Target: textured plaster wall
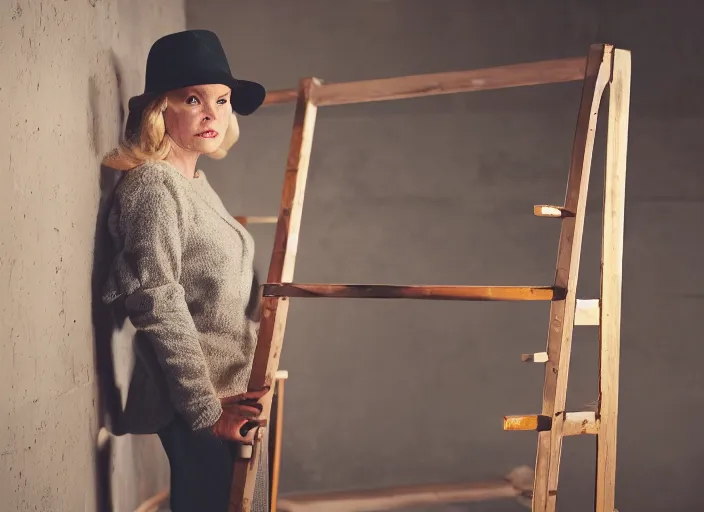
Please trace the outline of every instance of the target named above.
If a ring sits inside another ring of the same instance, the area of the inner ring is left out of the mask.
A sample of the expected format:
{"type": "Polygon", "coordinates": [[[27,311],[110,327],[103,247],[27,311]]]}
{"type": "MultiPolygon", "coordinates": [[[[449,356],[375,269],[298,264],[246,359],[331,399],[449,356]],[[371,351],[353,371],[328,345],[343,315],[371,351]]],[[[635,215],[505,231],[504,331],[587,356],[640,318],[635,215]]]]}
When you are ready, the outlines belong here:
{"type": "MultiPolygon", "coordinates": [[[[313,75],[332,82],[481,67],[585,54],[591,42],[610,42],[633,50],[633,80],[626,219],[617,508],[645,512],[704,509],[700,478],[704,457],[700,428],[704,384],[699,363],[704,355],[697,319],[701,316],[704,275],[701,264],[704,179],[701,170],[701,137],[704,132],[702,7],[698,2],[551,0],[545,2],[425,0],[333,2],[322,0],[271,3],[194,0],[187,2],[187,25],[215,29],[224,39],[235,74],[261,81],[270,89],[295,87],[300,77],[313,75]]],[[[532,205],[562,202],[581,84],[576,83],[392,102],[323,108],[319,111],[295,277],[299,282],[347,282],[467,284],[550,284],[553,278],[559,223],[532,217],[532,205]]],[[[520,363],[520,353],[544,350],[549,305],[299,299],[292,301],[281,365],[291,373],[286,396],[282,477],[282,493],[418,483],[499,478],[516,465],[534,463],[536,434],[501,431],[503,415],[539,412],[544,368],[520,363]]],[[[242,139],[227,160],[202,163],[233,214],[275,215],[279,204],[293,111],[291,105],[268,108],[241,123],[242,139]]],[[[583,512],[593,509],[594,438],[582,437],[565,441],[558,503],[561,510],[583,512]]],[[[588,299],[598,293],[604,132],[598,136],[578,295],[588,299]]],[[[586,326],[575,334],[567,407],[577,411],[596,398],[597,330],[586,326]]],[[[257,266],[266,275],[273,235],[271,226],[253,226],[258,246],[257,266]]],[[[504,512],[524,510],[516,503],[461,505],[443,510],[504,512]]]]}
{"type": "MultiPolygon", "coordinates": [[[[96,217],[99,201],[99,157],[117,141],[121,120],[120,104],[143,87],[144,64],[150,43],[159,35],[184,28],[184,9],[181,1],[88,0],[46,1],[6,0],[0,5],[0,250],[0,511],[92,512],[100,509],[94,449],[99,425],[98,398],[91,313],[91,283],[96,217]]],[[[113,440],[114,459],[111,470],[116,511],[132,511],[137,501],[164,486],[163,458],[153,439],[121,438],[113,440]]],[[[125,345],[116,347],[118,379],[123,379],[129,364],[125,345]]]]}

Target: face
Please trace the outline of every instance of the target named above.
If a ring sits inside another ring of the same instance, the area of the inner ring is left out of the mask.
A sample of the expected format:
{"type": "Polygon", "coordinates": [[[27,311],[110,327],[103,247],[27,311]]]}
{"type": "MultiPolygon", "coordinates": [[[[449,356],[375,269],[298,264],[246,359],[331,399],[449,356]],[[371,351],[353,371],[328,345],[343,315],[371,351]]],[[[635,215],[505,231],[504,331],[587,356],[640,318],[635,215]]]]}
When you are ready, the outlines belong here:
{"type": "Polygon", "coordinates": [[[170,92],[167,97],[167,108],[164,114],[166,132],[177,146],[184,150],[204,154],[212,153],[218,149],[221,145],[229,123],[232,110],[230,102],[230,87],[219,84],[211,84],[184,88],[170,92]]]}

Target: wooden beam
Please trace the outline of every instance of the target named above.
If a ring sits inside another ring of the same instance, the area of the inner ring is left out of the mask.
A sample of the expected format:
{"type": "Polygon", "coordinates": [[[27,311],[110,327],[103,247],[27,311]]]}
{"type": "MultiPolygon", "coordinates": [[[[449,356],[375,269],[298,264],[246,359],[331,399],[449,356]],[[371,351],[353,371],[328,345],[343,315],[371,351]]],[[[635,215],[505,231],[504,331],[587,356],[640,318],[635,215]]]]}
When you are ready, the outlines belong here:
{"type": "MultiPolygon", "coordinates": [[[[280,282],[292,280],[297,252],[301,218],[317,111],[311,100],[311,94],[319,85],[319,80],[306,77],[300,84],[284,180],[282,196],[268,276],[268,281],[280,282]]],[[[249,390],[259,390],[269,386],[271,391],[259,402],[263,405],[262,418],[266,419],[270,414],[274,382],[278,366],[287,318],[289,300],[284,298],[264,297],[262,301],[259,333],[248,386],[249,390]]],[[[228,512],[251,512],[254,489],[261,453],[263,433],[259,428],[252,452],[253,458],[237,457],[235,465],[228,512]]]]}
{"type": "Polygon", "coordinates": [[[456,503],[466,503],[509,498],[519,499],[532,488],[533,468],[522,466],[515,469],[502,480],[482,482],[401,486],[382,489],[371,489],[308,494],[290,495],[279,499],[277,511],[282,512],[375,512],[385,510],[404,510],[408,508],[456,503]]]}
{"type": "Polygon", "coordinates": [[[631,69],[631,53],[625,50],[616,50],[614,54],[613,72],[609,90],[609,106],[605,177],[602,254],[600,344],[599,369],[599,413],[601,425],[597,441],[597,462],[595,498],[596,512],[610,512],[614,510],[615,500],[616,454],[619,387],[620,342],[622,288],[622,276],[627,148],[629,120],[631,69]]]}
{"type": "Polygon", "coordinates": [[[246,227],[250,224],[276,224],[278,221],[278,217],[274,216],[234,216],[234,219],[238,222],[244,227],[246,227]]]}
{"type": "Polygon", "coordinates": [[[534,208],[534,215],[540,217],[557,218],[574,217],[574,212],[571,212],[560,206],[542,205],[535,205],[534,208]]]}
{"type": "Polygon", "coordinates": [[[296,101],[298,96],[298,89],[285,89],[281,90],[268,91],[265,98],[263,105],[268,106],[281,104],[288,103],[292,103],[296,101]]]}
{"type": "Polygon", "coordinates": [[[156,494],[152,496],[140,504],[133,512],[157,512],[162,509],[164,505],[168,503],[170,496],[170,489],[167,488],[162,490],[156,494]]]}
{"type": "Polygon", "coordinates": [[[503,429],[507,431],[536,431],[541,432],[550,430],[552,425],[552,418],[545,415],[516,415],[512,416],[504,416],[503,429]]]}
{"type": "MultiPolygon", "coordinates": [[[[599,428],[599,424],[593,411],[575,412],[561,413],[559,421],[562,425],[562,436],[573,436],[589,434],[597,434],[599,428]]],[[[543,432],[550,431],[557,422],[544,415],[521,415],[517,416],[508,416],[504,417],[504,430],[509,431],[534,431],[543,432]]]]}
{"type": "MultiPolygon", "coordinates": [[[[592,45],[589,52],[574,137],[564,207],[567,211],[574,212],[576,216],[562,218],[554,285],[567,290],[565,300],[551,302],[547,345],[548,361],[545,366],[542,414],[551,418],[565,410],[567,388],[579,271],[580,256],[596,125],[601,97],[610,77],[611,65],[611,45],[592,45]]],[[[552,430],[539,433],[535,467],[536,475],[532,506],[533,512],[554,512],[562,443],[562,417],[558,416],[553,423],[552,430]]]]}
{"type": "Polygon", "coordinates": [[[521,358],[523,362],[527,362],[544,363],[548,361],[548,356],[547,352],[538,352],[540,353],[528,354],[522,354],[521,358]]]}
{"type": "Polygon", "coordinates": [[[235,216],[234,218],[243,225],[248,224],[276,224],[279,218],[275,216],[235,216]]]}
{"type": "Polygon", "coordinates": [[[263,286],[263,297],[333,298],[403,299],[448,300],[473,301],[545,301],[558,300],[564,296],[564,291],[550,287],[475,286],[430,286],[340,284],[307,284],[285,283],[270,283],[263,286]]]}
{"type": "Polygon", "coordinates": [[[409,76],[325,85],[314,93],[313,100],[317,106],[325,106],[378,101],[404,99],[454,93],[483,91],[504,88],[574,81],[583,79],[585,66],[585,58],[579,57],[510,65],[485,69],[409,76]]]}
{"type": "MultiPolygon", "coordinates": [[[[586,60],[584,57],[576,57],[517,64],[481,69],[405,76],[390,78],[323,84],[312,95],[313,102],[317,107],[379,101],[405,99],[445,94],[482,91],[505,88],[575,81],[583,79],[586,60]]],[[[277,90],[268,93],[263,105],[274,105],[294,101],[296,97],[296,90],[277,90]]]]}
{"type": "Polygon", "coordinates": [[[596,418],[595,412],[591,411],[587,411],[583,412],[567,412],[564,422],[562,436],[573,436],[589,434],[590,435],[594,435],[598,433],[600,423],[596,418]]]}
{"type": "Polygon", "coordinates": [[[271,423],[273,430],[270,434],[269,439],[269,471],[270,511],[278,511],[277,505],[279,493],[279,489],[283,427],[283,416],[285,392],[285,384],[288,377],[288,373],[284,371],[276,371],[276,387],[274,396],[272,398],[272,407],[270,415],[271,423]]]}
{"type": "Polygon", "coordinates": [[[516,491],[509,482],[497,482],[482,484],[442,484],[390,489],[377,491],[336,493],[327,493],[323,495],[305,495],[280,498],[278,505],[279,512],[351,512],[392,510],[412,506],[475,502],[495,499],[516,497],[516,491]]]}

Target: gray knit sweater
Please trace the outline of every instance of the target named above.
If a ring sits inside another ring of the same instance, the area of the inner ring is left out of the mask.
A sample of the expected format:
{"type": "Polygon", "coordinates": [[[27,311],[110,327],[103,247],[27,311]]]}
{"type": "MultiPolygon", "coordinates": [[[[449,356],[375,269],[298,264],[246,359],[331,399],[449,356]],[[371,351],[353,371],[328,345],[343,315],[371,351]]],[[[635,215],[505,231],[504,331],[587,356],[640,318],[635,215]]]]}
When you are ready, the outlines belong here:
{"type": "Polygon", "coordinates": [[[253,241],[250,235],[228,212],[201,172],[200,177],[189,180],[168,162],[147,162],[128,172],[118,186],[109,215],[108,226],[116,251],[102,299],[108,304],[118,302],[137,330],[135,341],[136,360],[123,419],[128,433],[153,433],[165,425],[178,411],[194,430],[212,426],[222,413],[219,398],[246,392],[256,340],[258,325],[245,315],[253,280],[253,241]]]}

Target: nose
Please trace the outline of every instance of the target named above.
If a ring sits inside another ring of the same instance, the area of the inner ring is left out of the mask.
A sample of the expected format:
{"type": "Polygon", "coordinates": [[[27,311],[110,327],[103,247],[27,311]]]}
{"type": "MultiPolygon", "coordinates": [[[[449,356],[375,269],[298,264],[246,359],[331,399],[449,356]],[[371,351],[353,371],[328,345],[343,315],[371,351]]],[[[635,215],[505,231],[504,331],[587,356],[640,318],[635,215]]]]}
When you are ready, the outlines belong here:
{"type": "Polygon", "coordinates": [[[212,105],[208,103],[206,103],[204,109],[204,119],[205,121],[209,121],[216,120],[217,118],[217,114],[215,106],[212,105]]]}

